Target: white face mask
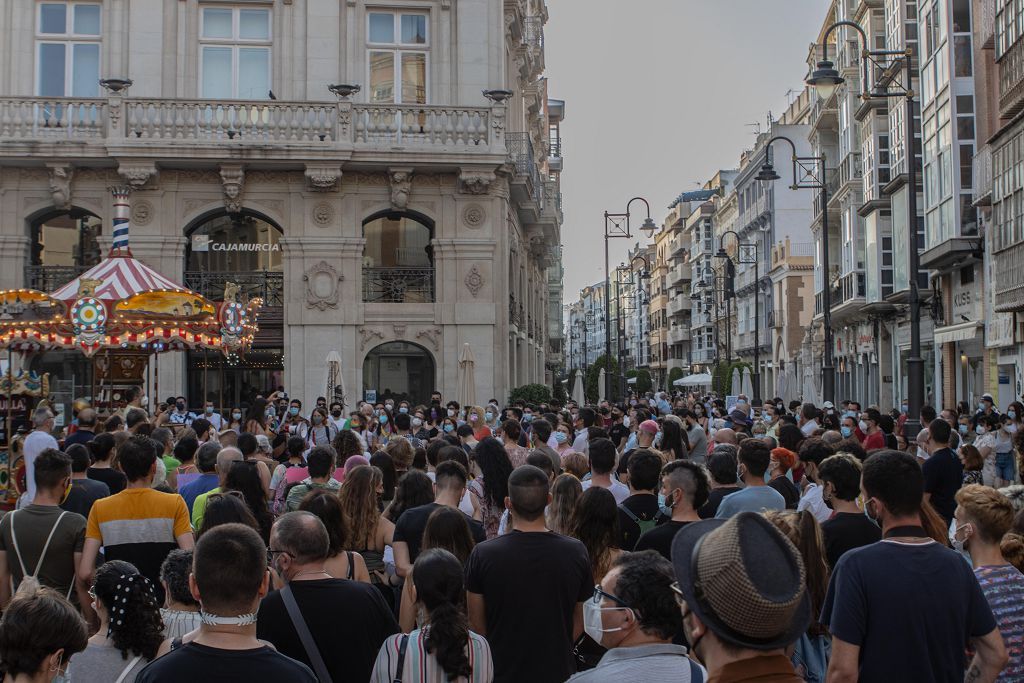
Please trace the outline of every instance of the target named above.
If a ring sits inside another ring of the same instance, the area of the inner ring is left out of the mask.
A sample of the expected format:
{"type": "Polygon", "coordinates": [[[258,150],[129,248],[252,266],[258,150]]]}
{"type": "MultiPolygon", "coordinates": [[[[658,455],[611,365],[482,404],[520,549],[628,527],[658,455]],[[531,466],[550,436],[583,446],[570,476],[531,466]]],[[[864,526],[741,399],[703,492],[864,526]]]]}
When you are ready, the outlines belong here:
{"type": "Polygon", "coordinates": [[[622,422],[623,426],[627,428],[630,426],[631,421],[629,417],[630,416],[624,416],[622,422]]]}
{"type": "Polygon", "coordinates": [[[423,420],[417,417],[412,420],[412,426],[417,428],[422,426],[423,422],[423,420]]]}
{"type": "Polygon", "coordinates": [[[858,422],[858,426],[861,431],[866,433],[868,430],[868,426],[866,422],[862,420],[858,422]]]}
{"type": "Polygon", "coordinates": [[[602,611],[608,611],[628,609],[623,607],[613,607],[603,608],[596,604],[591,600],[584,601],[584,625],[586,634],[591,637],[594,641],[600,644],[604,633],[621,631],[622,627],[607,629],[603,628],[602,611]]]}

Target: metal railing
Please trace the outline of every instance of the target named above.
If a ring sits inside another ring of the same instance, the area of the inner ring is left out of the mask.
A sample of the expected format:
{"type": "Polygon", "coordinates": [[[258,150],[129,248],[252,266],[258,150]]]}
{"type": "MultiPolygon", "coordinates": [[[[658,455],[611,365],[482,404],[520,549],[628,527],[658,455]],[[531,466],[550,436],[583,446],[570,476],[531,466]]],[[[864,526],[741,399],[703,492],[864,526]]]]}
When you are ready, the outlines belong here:
{"type": "Polygon", "coordinates": [[[434,301],[434,268],[382,267],[363,267],[363,301],[367,303],[429,303],[434,301]]]}
{"type": "Polygon", "coordinates": [[[517,175],[528,177],[532,183],[534,196],[538,196],[541,187],[539,172],[536,163],[534,148],[529,133],[507,133],[505,137],[509,163],[513,164],[517,175]]]}
{"type": "Polygon", "coordinates": [[[993,162],[991,145],[986,144],[980,148],[974,156],[972,165],[973,181],[973,195],[972,200],[974,205],[990,205],[993,188],[993,162]]]}
{"type": "Polygon", "coordinates": [[[542,53],[544,46],[544,27],[543,18],[539,16],[528,16],[523,19],[523,43],[532,49],[542,53]]]}
{"type": "Polygon", "coordinates": [[[25,287],[44,292],[51,292],[66,284],[93,266],[57,266],[33,265],[25,267],[24,274],[25,287]]]}
{"type": "Polygon", "coordinates": [[[244,299],[262,298],[264,307],[284,307],[284,276],[282,272],[260,271],[221,271],[217,272],[205,271],[184,271],[184,285],[209,299],[218,301],[223,298],[225,286],[229,282],[238,285],[244,299]]]}
{"type": "Polygon", "coordinates": [[[999,113],[1002,118],[1009,118],[1024,109],[1024,40],[1017,40],[998,61],[999,79],[999,113]]]}

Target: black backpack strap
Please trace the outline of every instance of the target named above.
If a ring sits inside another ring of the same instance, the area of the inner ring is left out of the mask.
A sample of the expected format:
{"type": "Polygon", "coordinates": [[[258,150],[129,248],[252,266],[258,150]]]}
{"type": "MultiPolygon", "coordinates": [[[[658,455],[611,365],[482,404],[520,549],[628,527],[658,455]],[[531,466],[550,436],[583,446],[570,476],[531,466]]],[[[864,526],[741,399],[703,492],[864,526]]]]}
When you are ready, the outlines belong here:
{"type": "Polygon", "coordinates": [[[320,683],[333,683],[325,663],[294,597],[290,584],[286,584],[280,591],[283,601],[293,625],[320,683]]]}
{"type": "Polygon", "coordinates": [[[351,551],[346,551],[348,566],[347,579],[354,580],[354,553],[351,551]]]}
{"type": "Polygon", "coordinates": [[[409,637],[407,634],[403,634],[401,638],[399,649],[396,672],[393,683],[402,683],[402,678],[409,637]]]}
{"type": "Polygon", "coordinates": [[[641,522],[640,518],[634,513],[625,505],[620,505],[619,508],[634,522],[638,524],[641,522]]]}

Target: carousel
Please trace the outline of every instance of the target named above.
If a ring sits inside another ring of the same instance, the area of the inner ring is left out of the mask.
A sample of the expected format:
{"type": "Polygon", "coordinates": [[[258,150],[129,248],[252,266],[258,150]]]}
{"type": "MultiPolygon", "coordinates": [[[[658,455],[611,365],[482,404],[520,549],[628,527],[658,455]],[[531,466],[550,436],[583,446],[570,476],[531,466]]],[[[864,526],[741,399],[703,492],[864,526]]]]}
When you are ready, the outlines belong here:
{"type": "MultiPolygon", "coordinates": [[[[133,257],[129,245],[129,191],[123,188],[112,188],[114,207],[112,246],[106,259],[52,293],[26,289],[0,290],[0,349],[8,349],[6,381],[0,385],[0,397],[7,405],[3,432],[5,449],[15,439],[12,409],[16,403],[12,390],[18,383],[13,372],[13,353],[36,354],[54,350],[77,350],[93,361],[91,404],[102,413],[114,411],[118,397],[115,388],[142,387],[148,382],[155,400],[159,384],[159,354],[167,351],[212,350],[239,357],[248,350],[258,329],[257,321],[262,302],[259,298],[243,300],[238,287],[228,282],[221,301],[213,301],[174,282],[133,257]]],[[[17,447],[11,447],[7,469],[0,464],[0,486],[5,472],[17,472],[17,447]]],[[[37,398],[50,399],[45,392],[37,398]]]]}

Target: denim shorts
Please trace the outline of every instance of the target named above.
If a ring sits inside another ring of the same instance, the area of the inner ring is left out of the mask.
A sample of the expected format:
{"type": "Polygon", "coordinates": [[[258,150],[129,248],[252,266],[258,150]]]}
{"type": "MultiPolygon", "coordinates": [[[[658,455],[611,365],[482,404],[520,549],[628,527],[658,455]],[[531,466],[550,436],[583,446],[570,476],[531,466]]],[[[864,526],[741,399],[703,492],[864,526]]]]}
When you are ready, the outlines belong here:
{"type": "Polygon", "coordinates": [[[1000,479],[1013,482],[1014,478],[1015,470],[1013,451],[1008,453],[997,453],[995,461],[996,469],[996,477],[1000,479]]]}

